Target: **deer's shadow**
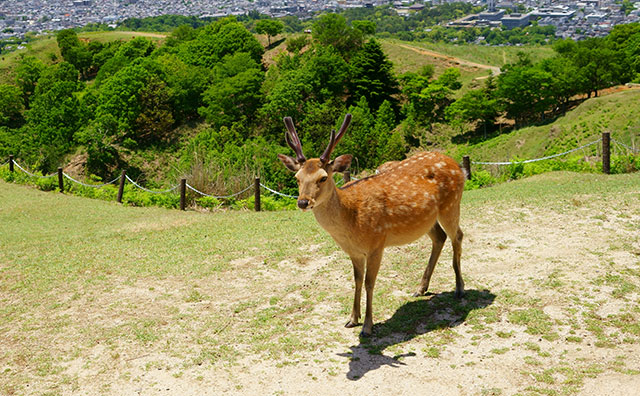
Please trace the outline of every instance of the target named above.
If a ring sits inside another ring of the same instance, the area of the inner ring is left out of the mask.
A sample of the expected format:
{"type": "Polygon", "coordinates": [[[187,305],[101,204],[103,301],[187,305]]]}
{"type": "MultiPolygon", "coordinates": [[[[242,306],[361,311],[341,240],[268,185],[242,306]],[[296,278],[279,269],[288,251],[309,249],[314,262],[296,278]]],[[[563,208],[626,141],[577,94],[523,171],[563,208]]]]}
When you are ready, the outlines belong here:
{"type": "Polygon", "coordinates": [[[398,367],[406,364],[399,359],[416,355],[412,353],[390,356],[384,354],[384,350],[389,347],[412,339],[418,336],[439,329],[456,327],[464,322],[471,311],[487,307],[492,304],[496,296],[488,290],[467,290],[464,297],[460,299],[456,298],[453,292],[447,292],[428,295],[406,303],[396,310],[392,317],[383,322],[375,324],[373,328],[373,335],[369,338],[361,338],[359,345],[351,346],[351,352],[339,354],[337,355],[349,358],[349,370],[345,377],[351,380],[358,380],[369,372],[384,366],[398,367]]]}

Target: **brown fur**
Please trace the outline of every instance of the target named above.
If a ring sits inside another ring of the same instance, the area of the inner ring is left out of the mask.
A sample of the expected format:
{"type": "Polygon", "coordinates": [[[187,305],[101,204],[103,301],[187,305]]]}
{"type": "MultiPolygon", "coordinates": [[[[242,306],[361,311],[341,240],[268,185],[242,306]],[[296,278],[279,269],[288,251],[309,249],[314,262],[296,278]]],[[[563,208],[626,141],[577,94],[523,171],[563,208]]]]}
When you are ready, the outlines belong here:
{"type": "Polygon", "coordinates": [[[463,234],[459,227],[460,204],[465,178],[458,164],[448,156],[435,152],[417,154],[405,160],[387,167],[382,173],[336,188],[332,175],[336,171],[343,171],[350,164],[351,156],[341,156],[331,163],[325,164],[318,159],[307,160],[301,165],[291,158],[281,155],[281,159],[289,169],[294,170],[299,183],[299,200],[306,200],[320,225],[327,231],[352,260],[356,287],[353,309],[347,327],[357,326],[360,318],[360,300],[363,281],[367,292],[365,317],[362,334],[371,335],[373,326],[372,313],[373,289],[382,258],[383,251],[386,246],[407,244],[426,234],[432,239],[432,251],[419,288],[415,295],[425,295],[433,270],[447,236],[451,238],[454,252],[453,265],[456,276],[456,295],[462,297],[464,286],[460,270],[461,245],[463,234]]]}

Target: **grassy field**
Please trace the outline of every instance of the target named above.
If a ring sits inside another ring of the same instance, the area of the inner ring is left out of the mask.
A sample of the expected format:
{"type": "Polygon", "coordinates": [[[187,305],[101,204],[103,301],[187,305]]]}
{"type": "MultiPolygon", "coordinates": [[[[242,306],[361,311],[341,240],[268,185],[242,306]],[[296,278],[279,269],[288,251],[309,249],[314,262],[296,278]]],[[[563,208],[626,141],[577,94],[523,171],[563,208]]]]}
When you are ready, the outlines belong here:
{"type": "Polygon", "coordinates": [[[425,238],[407,246],[387,249],[378,280],[374,302],[374,338],[360,341],[357,329],[344,329],[352,303],[351,263],[314,221],[312,214],[297,212],[199,212],[127,207],[0,182],[0,394],[222,394],[359,394],[363,391],[407,394],[426,384],[439,395],[545,395],[602,394],[608,388],[627,395],[640,384],[640,178],[635,174],[609,176],[565,173],[551,173],[464,194],[462,224],[465,236],[462,266],[468,294],[461,300],[453,299],[454,277],[450,266],[451,250],[447,245],[435,272],[430,296],[412,299],[431,247],[425,238]]]}
{"type": "MultiPolygon", "coordinates": [[[[464,153],[477,161],[506,161],[516,158],[523,159],[536,158],[566,151],[571,148],[580,146],[598,139],[604,131],[609,131],[612,138],[626,145],[638,148],[640,144],[640,122],[638,118],[640,111],[640,89],[632,89],[587,100],[570,112],[548,124],[518,129],[475,144],[472,142],[465,145],[463,140],[450,147],[450,153],[457,157],[464,153]]],[[[626,154],[628,150],[612,142],[613,153],[626,154]]],[[[597,147],[576,153],[582,156],[595,154],[597,147]]]]}
{"type": "Polygon", "coordinates": [[[383,41],[388,45],[407,45],[432,51],[473,62],[500,67],[506,64],[515,62],[519,52],[523,52],[529,55],[534,62],[553,56],[554,52],[552,46],[505,46],[501,47],[474,45],[459,45],[448,43],[435,43],[414,41],[408,42],[392,39],[387,39],[383,41]]]}

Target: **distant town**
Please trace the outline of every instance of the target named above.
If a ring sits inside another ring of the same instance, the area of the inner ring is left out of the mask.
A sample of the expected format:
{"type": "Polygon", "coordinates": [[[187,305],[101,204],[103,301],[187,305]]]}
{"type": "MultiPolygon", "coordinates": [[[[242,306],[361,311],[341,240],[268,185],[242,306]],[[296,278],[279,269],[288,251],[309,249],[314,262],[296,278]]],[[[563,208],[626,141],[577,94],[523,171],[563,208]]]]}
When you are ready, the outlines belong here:
{"type": "MultiPolygon", "coordinates": [[[[251,0],[36,0],[0,0],[0,39],[24,36],[27,32],[41,33],[82,26],[93,23],[106,24],[115,28],[119,22],[129,18],[142,18],[170,14],[204,17],[221,17],[231,15],[244,15],[253,10],[273,17],[292,15],[304,18],[323,11],[335,11],[340,9],[376,6],[390,4],[397,13],[407,18],[426,7],[453,1],[440,0],[426,1],[396,1],[392,2],[379,0],[368,1],[354,0],[251,0]]],[[[493,0],[470,0],[465,2],[486,7],[485,11],[450,22],[446,25],[462,29],[472,27],[492,27],[506,29],[526,26],[535,21],[540,26],[556,25],[556,35],[561,38],[581,39],[606,35],[614,25],[639,21],[640,2],[605,0],[559,1],[532,0],[501,2],[493,0]]]]}

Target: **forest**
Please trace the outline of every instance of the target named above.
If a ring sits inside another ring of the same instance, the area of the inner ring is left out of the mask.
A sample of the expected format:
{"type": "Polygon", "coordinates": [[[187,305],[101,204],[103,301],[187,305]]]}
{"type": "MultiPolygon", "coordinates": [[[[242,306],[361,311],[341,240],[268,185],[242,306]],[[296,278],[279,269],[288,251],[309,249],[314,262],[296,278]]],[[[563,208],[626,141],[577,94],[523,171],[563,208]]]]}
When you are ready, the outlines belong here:
{"type": "MultiPolygon", "coordinates": [[[[577,95],[595,96],[604,88],[638,80],[640,69],[640,24],[617,25],[609,36],[581,41],[559,40],[553,42],[554,56],[534,63],[524,51],[516,62],[504,66],[499,75],[485,79],[480,87],[461,92],[460,72],[453,67],[436,76],[434,68],[427,65],[419,71],[396,74],[380,43],[380,34],[425,32],[424,26],[473,11],[451,7],[400,23],[403,28],[394,28],[385,8],[360,13],[324,14],[304,23],[311,26],[312,34],[298,33],[305,26],[299,21],[266,19],[241,20],[231,17],[208,22],[180,23],[160,45],[144,37],[107,42],[81,40],[75,30],[61,30],[55,35],[62,58],[50,65],[27,55],[16,64],[14,82],[0,85],[0,159],[12,154],[33,169],[47,174],[79,153],[87,156],[85,174],[107,179],[122,170],[155,185],[171,184],[179,177],[204,180],[198,186],[211,193],[229,193],[257,175],[284,191],[294,192],[294,181],[277,160],[276,153],[288,153],[284,139],[283,116],[293,116],[307,156],[319,155],[326,145],[330,130],[337,127],[346,113],[354,114],[351,128],[334,153],[353,153],[358,169],[373,169],[384,161],[402,159],[413,148],[430,146],[429,135],[437,124],[447,124],[469,137],[480,138],[498,130],[499,120],[511,120],[517,127],[538,123],[568,111],[577,95]],[[286,40],[286,49],[268,62],[264,59],[265,48],[255,36],[260,33],[286,40]],[[169,155],[172,159],[172,167],[153,177],[142,173],[140,161],[152,162],[169,155]]],[[[128,21],[142,29],[144,22],[128,21]]]]}

